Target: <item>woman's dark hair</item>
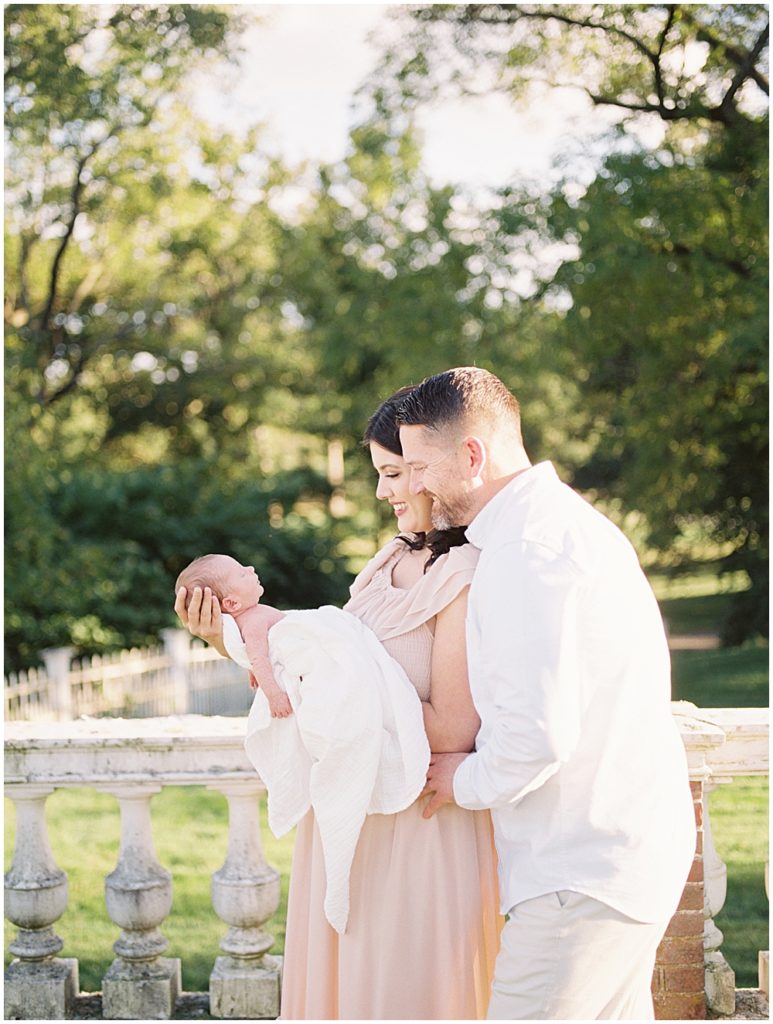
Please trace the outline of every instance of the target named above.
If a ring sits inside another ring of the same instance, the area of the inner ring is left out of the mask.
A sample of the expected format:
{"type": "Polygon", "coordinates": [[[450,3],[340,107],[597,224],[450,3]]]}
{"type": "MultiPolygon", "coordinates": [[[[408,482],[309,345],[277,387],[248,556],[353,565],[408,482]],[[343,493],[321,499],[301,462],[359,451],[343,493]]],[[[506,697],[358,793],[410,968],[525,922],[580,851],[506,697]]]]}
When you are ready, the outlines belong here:
{"type": "MultiPolygon", "coordinates": [[[[417,385],[407,385],[398,390],[381,404],[369,419],[362,440],[362,446],[368,446],[372,441],[401,458],[403,454],[399,436],[398,411],[406,397],[415,389],[417,385]]],[[[448,529],[417,533],[413,536],[398,535],[400,539],[413,551],[427,548],[432,552],[425,566],[424,572],[442,555],[446,553],[453,547],[467,543],[464,525],[448,529]]]]}

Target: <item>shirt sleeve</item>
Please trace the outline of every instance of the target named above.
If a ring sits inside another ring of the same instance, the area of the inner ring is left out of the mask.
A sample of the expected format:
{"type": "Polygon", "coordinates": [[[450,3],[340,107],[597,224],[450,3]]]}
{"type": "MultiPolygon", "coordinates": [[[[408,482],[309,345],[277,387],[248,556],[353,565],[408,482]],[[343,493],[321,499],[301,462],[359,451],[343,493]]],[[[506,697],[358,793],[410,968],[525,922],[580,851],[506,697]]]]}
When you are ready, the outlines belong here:
{"type": "Polygon", "coordinates": [[[545,783],[570,756],[578,743],[582,694],[582,670],[578,646],[582,577],[568,558],[537,545],[507,544],[479,566],[471,612],[479,638],[474,653],[475,692],[483,724],[479,749],[461,764],[454,776],[454,793],[457,804],[470,809],[494,808],[515,803],[545,783]]]}

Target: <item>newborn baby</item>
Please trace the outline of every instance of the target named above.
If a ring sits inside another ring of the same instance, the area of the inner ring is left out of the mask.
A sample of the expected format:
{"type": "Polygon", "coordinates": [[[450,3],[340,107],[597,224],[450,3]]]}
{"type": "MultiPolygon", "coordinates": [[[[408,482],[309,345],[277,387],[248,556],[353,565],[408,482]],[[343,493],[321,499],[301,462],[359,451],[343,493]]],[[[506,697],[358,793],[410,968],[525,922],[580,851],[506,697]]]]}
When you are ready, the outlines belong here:
{"type": "Polygon", "coordinates": [[[175,593],[182,587],[186,588],[189,599],[194,587],[209,587],[220,602],[222,609],[233,617],[237,624],[248,655],[252,675],[266,697],[273,717],[284,718],[293,713],[289,698],[276,681],[269,656],[268,631],[285,617],[284,613],[270,606],[260,604],[264,589],[254,567],[242,565],[232,557],[220,554],[207,554],[196,559],[179,574],[175,587],[175,593]]]}

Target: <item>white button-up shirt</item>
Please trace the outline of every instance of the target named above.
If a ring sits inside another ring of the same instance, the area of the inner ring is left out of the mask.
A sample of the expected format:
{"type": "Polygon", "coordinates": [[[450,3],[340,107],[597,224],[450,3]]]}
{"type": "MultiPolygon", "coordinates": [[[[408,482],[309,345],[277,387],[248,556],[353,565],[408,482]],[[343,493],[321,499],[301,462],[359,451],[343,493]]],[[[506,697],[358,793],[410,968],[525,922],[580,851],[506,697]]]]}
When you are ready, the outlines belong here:
{"type": "Polygon", "coordinates": [[[486,505],[467,528],[468,539],[482,551],[468,601],[467,638],[470,686],[481,721],[475,752],[460,765],[454,777],[455,801],[465,808],[492,810],[499,862],[501,906],[504,913],[520,902],[552,891],[571,890],[593,897],[641,922],[666,920],[676,909],[695,852],[695,822],[684,748],[671,713],[669,655],[660,611],[633,549],[620,530],[559,480],[550,462],[521,472],[486,505]]]}

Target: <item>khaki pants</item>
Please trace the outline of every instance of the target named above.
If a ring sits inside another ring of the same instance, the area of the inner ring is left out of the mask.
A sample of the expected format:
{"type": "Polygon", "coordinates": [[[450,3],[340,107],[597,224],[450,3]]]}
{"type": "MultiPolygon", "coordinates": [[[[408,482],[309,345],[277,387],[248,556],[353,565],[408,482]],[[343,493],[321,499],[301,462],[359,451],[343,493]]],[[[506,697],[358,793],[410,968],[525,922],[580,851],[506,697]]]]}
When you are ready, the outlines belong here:
{"type": "Polygon", "coordinates": [[[541,1020],[655,1019],[650,989],[657,947],[669,922],[654,924],[640,923],[591,898],[566,890],[525,901],[513,907],[503,930],[488,1013],[489,1020],[541,1020]]]}

